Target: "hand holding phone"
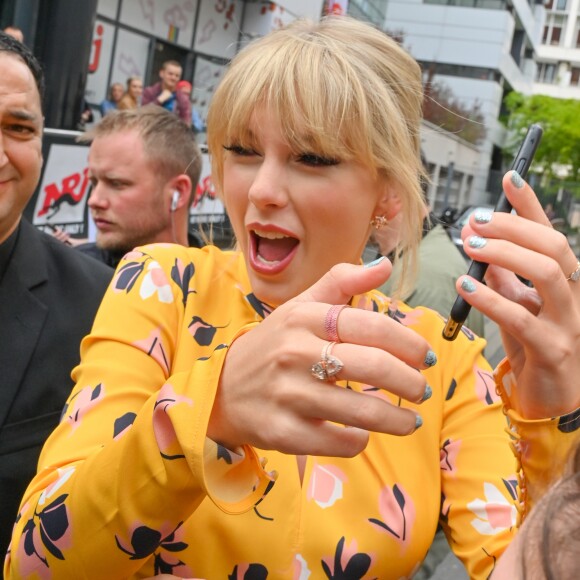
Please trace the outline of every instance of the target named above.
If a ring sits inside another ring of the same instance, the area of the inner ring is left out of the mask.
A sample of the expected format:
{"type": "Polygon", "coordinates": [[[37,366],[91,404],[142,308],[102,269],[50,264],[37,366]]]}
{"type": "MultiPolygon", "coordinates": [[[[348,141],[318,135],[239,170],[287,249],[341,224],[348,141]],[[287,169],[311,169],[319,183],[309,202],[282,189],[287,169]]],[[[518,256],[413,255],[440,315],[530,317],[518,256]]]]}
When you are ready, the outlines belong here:
{"type": "MultiPolygon", "coordinates": [[[[525,179],[533,158],[542,136],[543,130],[539,125],[534,124],[530,126],[522,144],[512,163],[511,170],[517,171],[520,176],[525,179]]],[[[462,297],[458,295],[453,305],[445,327],[442,333],[444,339],[451,341],[455,339],[459,333],[470,311],[471,307],[462,297]]],[[[466,274],[482,283],[485,273],[488,267],[487,263],[472,260],[466,274]]],[[[494,209],[495,212],[503,212],[508,213],[513,209],[507,198],[503,190],[494,209]]]]}

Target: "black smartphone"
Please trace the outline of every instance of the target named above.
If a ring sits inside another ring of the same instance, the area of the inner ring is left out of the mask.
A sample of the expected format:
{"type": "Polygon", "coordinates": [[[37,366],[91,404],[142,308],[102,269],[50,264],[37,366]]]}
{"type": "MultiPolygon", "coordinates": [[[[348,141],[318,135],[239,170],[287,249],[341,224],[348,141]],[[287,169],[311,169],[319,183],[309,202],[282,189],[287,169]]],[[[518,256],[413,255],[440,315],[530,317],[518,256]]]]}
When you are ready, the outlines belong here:
{"type": "MultiPolygon", "coordinates": [[[[533,158],[543,134],[543,129],[537,123],[530,126],[510,169],[518,172],[521,177],[525,179],[533,158]]],[[[442,333],[444,339],[451,341],[455,339],[459,333],[470,311],[471,307],[462,297],[458,295],[453,305],[445,327],[442,333]]],[[[482,283],[488,264],[474,260],[472,260],[466,274],[482,283]]],[[[495,212],[503,212],[507,213],[511,212],[512,208],[503,190],[494,209],[495,212]]]]}

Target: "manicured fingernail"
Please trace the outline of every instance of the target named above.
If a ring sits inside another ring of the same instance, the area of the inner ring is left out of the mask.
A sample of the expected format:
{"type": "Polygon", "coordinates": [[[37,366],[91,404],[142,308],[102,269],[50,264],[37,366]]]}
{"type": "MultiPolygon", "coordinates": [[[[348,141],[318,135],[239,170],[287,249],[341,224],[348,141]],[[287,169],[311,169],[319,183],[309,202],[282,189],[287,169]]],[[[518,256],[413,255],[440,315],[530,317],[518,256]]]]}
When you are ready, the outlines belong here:
{"type": "Polygon", "coordinates": [[[380,257],[369,263],[365,264],[364,265],[365,268],[370,268],[376,266],[386,259],[386,257],[384,256],[380,256],[380,257]]]}
{"type": "Polygon", "coordinates": [[[487,243],[487,239],[480,236],[470,236],[467,241],[468,241],[469,246],[473,248],[480,249],[484,247],[487,243]]]}
{"type": "Polygon", "coordinates": [[[475,221],[481,224],[488,223],[492,220],[493,211],[484,209],[480,209],[475,211],[474,216],[475,221]]]}
{"type": "Polygon", "coordinates": [[[437,357],[435,353],[431,350],[428,350],[425,357],[424,362],[428,367],[434,366],[437,362],[437,357]]]}
{"type": "Polygon", "coordinates": [[[470,293],[474,292],[476,289],[476,287],[474,283],[470,278],[466,277],[464,277],[461,283],[461,288],[467,292],[470,293]]]}
{"type": "Polygon", "coordinates": [[[432,388],[427,384],[425,388],[425,391],[422,398],[420,402],[424,402],[431,398],[432,394],[432,388]]]}
{"type": "Polygon", "coordinates": [[[423,421],[421,416],[420,415],[416,415],[415,430],[415,431],[420,428],[423,424],[423,421]]]}
{"type": "Polygon", "coordinates": [[[525,184],[525,182],[522,177],[521,177],[517,171],[512,171],[510,178],[511,181],[514,186],[519,189],[523,188],[525,184]]]}

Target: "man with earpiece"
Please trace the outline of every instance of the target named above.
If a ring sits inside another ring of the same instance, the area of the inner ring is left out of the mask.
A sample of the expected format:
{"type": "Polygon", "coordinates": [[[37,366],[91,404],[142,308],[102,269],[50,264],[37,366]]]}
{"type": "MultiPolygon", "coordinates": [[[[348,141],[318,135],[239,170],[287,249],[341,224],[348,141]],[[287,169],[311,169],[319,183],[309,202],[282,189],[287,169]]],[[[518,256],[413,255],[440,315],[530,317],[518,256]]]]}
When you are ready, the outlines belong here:
{"type": "Polygon", "coordinates": [[[80,137],[79,141],[91,143],[88,158],[88,168],[91,187],[88,203],[97,231],[96,242],[79,245],[77,249],[115,267],[127,252],[140,245],[163,242],[198,247],[204,244],[199,235],[189,231],[189,208],[201,171],[201,154],[191,129],[175,115],[160,107],[150,105],[138,109],[115,111],[80,137]]]}

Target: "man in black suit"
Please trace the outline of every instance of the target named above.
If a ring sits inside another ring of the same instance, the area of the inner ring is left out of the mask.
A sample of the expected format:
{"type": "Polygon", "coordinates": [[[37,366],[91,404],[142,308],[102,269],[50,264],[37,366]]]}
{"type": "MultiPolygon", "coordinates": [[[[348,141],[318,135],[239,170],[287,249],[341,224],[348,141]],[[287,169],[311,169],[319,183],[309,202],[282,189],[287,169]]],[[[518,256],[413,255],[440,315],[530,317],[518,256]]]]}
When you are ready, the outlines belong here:
{"type": "Polygon", "coordinates": [[[0,178],[0,554],[5,554],[22,495],[36,471],[37,462],[43,443],[58,422],[63,405],[73,385],[69,372],[79,361],[80,340],[89,332],[102,296],[113,274],[113,270],[40,232],[22,217],[23,210],[37,186],[42,164],[41,146],[43,127],[42,107],[43,77],[40,66],[30,51],[15,39],[0,31],[0,178]]]}

